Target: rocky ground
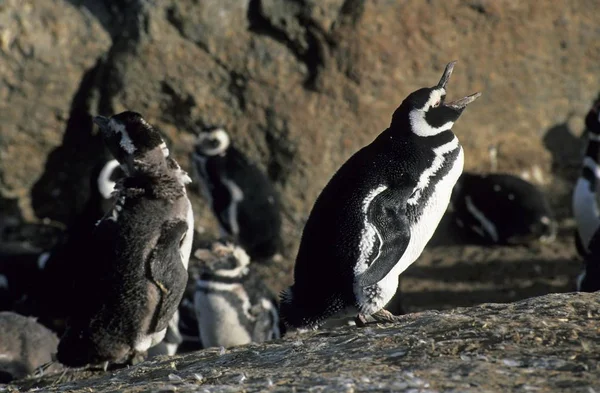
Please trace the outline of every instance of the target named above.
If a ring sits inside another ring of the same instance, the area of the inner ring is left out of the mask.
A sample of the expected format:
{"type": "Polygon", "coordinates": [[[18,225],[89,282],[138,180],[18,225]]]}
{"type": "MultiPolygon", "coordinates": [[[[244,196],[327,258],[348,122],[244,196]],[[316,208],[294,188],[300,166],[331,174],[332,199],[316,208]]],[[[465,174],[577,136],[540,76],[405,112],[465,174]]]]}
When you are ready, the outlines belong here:
{"type": "Polygon", "coordinates": [[[34,380],[26,380],[0,389],[9,392],[23,391],[35,387],[48,392],[280,392],[300,391],[321,392],[472,392],[551,392],[592,393],[600,390],[600,294],[554,294],[509,304],[486,304],[471,308],[461,308],[445,312],[422,312],[393,325],[374,325],[363,328],[347,327],[292,336],[262,345],[250,345],[226,350],[212,349],[166,359],[143,363],[131,368],[109,373],[89,372],[85,380],[72,372],[50,375],[34,380]]]}

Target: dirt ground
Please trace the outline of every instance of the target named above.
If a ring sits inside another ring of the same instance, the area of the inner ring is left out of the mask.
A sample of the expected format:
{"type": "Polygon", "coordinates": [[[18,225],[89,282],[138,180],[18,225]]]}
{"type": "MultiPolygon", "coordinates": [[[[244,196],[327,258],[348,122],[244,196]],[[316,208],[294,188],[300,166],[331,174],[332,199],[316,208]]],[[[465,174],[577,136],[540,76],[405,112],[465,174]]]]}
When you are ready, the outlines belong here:
{"type": "Polygon", "coordinates": [[[422,256],[401,276],[402,303],[406,311],[411,312],[432,309],[446,309],[461,306],[470,306],[488,302],[504,303],[551,293],[570,292],[575,290],[575,279],[580,270],[581,262],[577,255],[573,239],[573,229],[563,224],[558,238],[552,244],[535,244],[531,246],[500,246],[486,247],[478,245],[446,244],[448,223],[443,223],[422,256]]]}

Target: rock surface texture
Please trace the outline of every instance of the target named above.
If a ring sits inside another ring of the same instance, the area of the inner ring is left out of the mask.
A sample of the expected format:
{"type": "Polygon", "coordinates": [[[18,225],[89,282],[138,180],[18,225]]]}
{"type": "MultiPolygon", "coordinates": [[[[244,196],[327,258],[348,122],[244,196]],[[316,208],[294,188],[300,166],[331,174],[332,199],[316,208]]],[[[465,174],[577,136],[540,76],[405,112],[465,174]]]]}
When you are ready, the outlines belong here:
{"type": "Polygon", "coordinates": [[[414,315],[403,322],[392,325],[375,325],[364,328],[349,327],[315,332],[290,337],[262,345],[249,345],[226,350],[206,350],[180,357],[143,363],[131,368],[111,373],[89,376],[73,373],[49,375],[41,379],[25,380],[5,388],[9,392],[25,391],[36,387],[49,392],[256,392],[325,391],[348,392],[359,391],[372,392],[557,392],[588,393],[600,390],[600,334],[600,293],[594,294],[563,294],[549,295],[509,304],[485,304],[477,307],[457,309],[440,313],[432,311],[414,315]]]}

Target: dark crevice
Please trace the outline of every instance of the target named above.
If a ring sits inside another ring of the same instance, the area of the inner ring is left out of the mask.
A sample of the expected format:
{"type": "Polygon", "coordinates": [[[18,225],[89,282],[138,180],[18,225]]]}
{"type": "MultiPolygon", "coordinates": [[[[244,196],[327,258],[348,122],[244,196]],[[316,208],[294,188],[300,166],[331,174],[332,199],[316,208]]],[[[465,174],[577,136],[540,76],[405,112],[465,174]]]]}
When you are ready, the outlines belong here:
{"type": "Polygon", "coordinates": [[[192,116],[192,110],[198,105],[195,99],[192,95],[178,91],[172,84],[167,81],[161,81],[161,92],[169,97],[169,100],[161,100],[161,102],[165,102],[168,106],[164,107],[161,111],[164,115],[162,116],[164,120],[174,124],[186,124],[192,116]]]}
{"type": "Polygon", "coordinates": [[[204,42],[194,39],[187,34],[185,30],[183,25],[182,16],[178,13],[176,8],[172,7],[168,7],[166,14],[166,18],[169,23],[176,29],[181,37],[187,40],[191,41],[200,49],[204,52],[221,68],[230,73],[229,67],[217,57],[212,54],[209,49],[204,42]]]}
{"type": "Polygon", "coordinates": [[[304,82],[305,87],[314,90],[318,90],[318,78],[321,71],[325,66],[327,58],[327,42],[325,38],[326,34],[320,30],[316,24],[311,19],[305,18],[300,14],[294,16],[304,28],[304,36],[302,40],[298,39],[292,39],[288,34],[286,30],[286,21],[282,19],[280,24],[283,28],[277,26],[264,14],[260,0],[250,0],[247,14],[250,27],[249,30],[256,34],[268,36],[286,46],[294,55],[297,59],[306,65],[309,74],[304,82]]]}
{"type": "Polygon", "coordinates": [[[247,88],[247,84],[248,80],[245,76],[235,71],[230,71],[230,82],[228,86],[228,89],[231,95],[236,98],[237,102],[239,108],[242,112],[246,110],[246,105],[245,92],[247,88]]]}
{"type": "Polygon", "coordinates": [[[346,0],[343,4],[340,10],[338,17],[336,21],[337,24],[344,24],[348,23],[352,26],[356,26],[361,19],[364,13],[365,7],[365,0],[346,0]]]}
{"type": "Polygon", "coordinates": [[[267,171],[271,180],[280,184],[285,185],[290,174],[293,171],[294,161],[297,151],[297,147],[292,142],[289,137],[289,129],[285,120],[277,119],[277,116],[273,110],[267,108],[266,113],[267,124],[265,130],[266,143],[270,153],[270,157],[267,166],[267,171]]]}
{"type": "Polygon", "coordinates": [[[76,7],[83,7],[93,15],[103,28],[114,39],[122,35],[125,30],[129,28],[131,21],[131,14],[139,12],[143,5],[141,0],[66,0],[76,7]]]}

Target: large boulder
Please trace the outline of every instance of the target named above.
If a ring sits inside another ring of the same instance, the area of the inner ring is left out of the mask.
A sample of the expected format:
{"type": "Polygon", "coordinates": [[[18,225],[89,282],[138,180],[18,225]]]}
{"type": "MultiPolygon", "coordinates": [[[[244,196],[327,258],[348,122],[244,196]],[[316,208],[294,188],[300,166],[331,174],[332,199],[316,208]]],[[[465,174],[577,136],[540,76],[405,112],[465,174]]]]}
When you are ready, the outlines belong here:
{"type": "MultiPolygon", "coordinates": [[[[63,0],[49,0],[40,2],[31,0],[7,0],[0,5],[0,110],[0,203],[6,207],[9,200],[15,200],[20,209],[2,212],[5,220],[11,216],[23,216],[29,221],[44,217],[47,212],[36,215],[32,208],[32,189],[44,171],[50,153],[63,143],[64,135],[78,92],[86,80],[85,75],[106,52],[110,47],[110,37],[93,15],[80,9],[63,0]]],[[[62,199],[64,189],[49,187],[41,198],[46,201],[58,198],[65,207],[72,207],[73,200],[62,199]]],[[[72,185],[59,168],[54,168],[53,177],[61,177],[65,189],[72,185]]],[[[71,167],[78,164],[70,162],[71,167]]]]}

